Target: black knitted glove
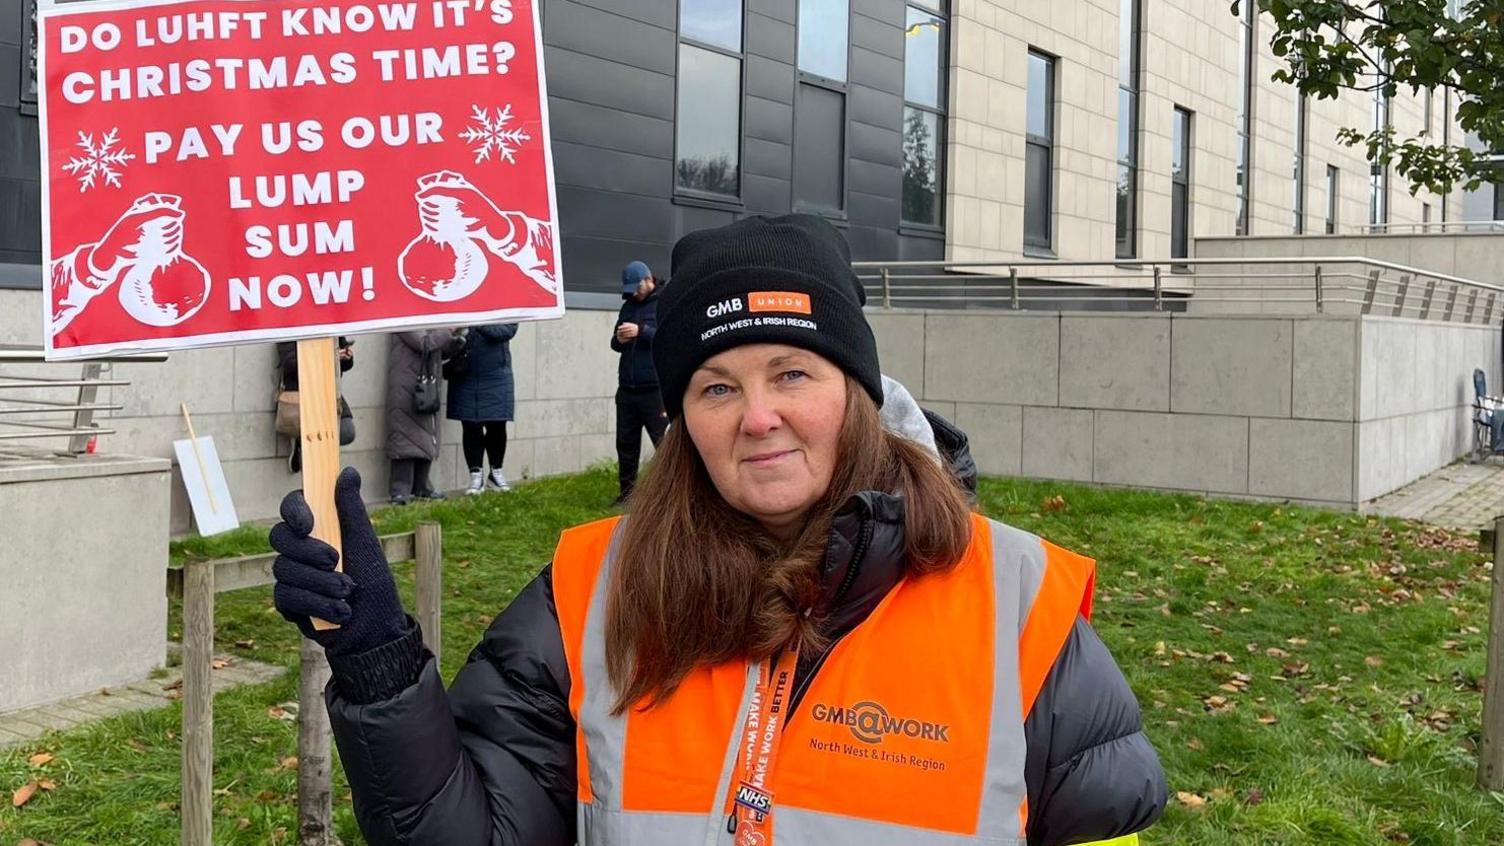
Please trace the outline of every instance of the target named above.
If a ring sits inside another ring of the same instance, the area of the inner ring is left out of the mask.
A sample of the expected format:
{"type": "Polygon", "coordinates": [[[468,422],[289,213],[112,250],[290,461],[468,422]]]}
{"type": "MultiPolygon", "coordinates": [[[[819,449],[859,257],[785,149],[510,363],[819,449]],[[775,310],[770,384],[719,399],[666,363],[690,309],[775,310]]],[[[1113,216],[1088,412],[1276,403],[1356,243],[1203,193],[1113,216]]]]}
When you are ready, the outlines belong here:
{"type": "Polygon", "coordinates": [[[279,554],[274,563],[274,605],[281,614],[333,656],[365,653],[411,635],[413,628],[404,611],[381,544],[361,499],[361,479],[355,468],[346,467],[336,482],[335,499],[343,546],[343,573],[333,570],[339,557],[331,546],[310,536],[315,519],[300,490],[289,493],[281,503],[281,521],[270,531],[270,543],[279,554]],[[314,630],[310,618],[315,617],[340,625],[340,629],[314,630]]]}

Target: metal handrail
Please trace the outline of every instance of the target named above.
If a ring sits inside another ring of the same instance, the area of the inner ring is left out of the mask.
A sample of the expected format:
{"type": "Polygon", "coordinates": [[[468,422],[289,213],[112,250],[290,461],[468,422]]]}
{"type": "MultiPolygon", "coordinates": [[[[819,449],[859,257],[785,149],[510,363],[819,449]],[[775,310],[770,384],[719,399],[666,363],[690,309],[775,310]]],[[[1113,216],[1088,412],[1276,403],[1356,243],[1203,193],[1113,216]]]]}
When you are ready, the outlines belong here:
{"type": "Polygon", "coordinates": [[[1504,220],[1468,220],[1425,223],[1402,223],[1356,224],[1349,228],[1350,233],[1363,235],[1374,234],[1437,234],[1476,233],[1504,233],[1504,220]]]}
{"type": "Polygon", "coordinates": [[[1357,306],[1362,314],[1384,314],[1430,320],[1492,323],[1497,310],[1504,305],[1504,286],[1362,256],[1304,256],[1086,260],[1010,260],[853,262],[858,282],[880,297],[885,308],[903,299],[942,307],[1007,303],[1010,309],[1040,308],[1039,303],[1069,304],[1082,310],[1125,304],[1180,311],[1200,304],[1231,303],[1309,304],[1318,315],[1331,306],[1357,306]],[[1082,284],[1106,280],[1115,284],[1082,284]]]}
{"type": "MultiPolygon", "coordinates": [[[[165,354],[104,356],[79,362],[82,369],[78,378],[62,378],[0,374],[0,442],[25,440],[67,438],[66,455],[79,455],[88,451],[89,440],[98,435],[115,433],[114,429],[99,427],[93,420],[97,412],[123,410],[124,404],[98,401],[98,390],[103,387],[127,387],[129,380],[101,378],[116,363],[159,363],[168,360],[165,354]],[[75,389],[72,401],[14,396],[5,392],[20,389],[32,390],[75,389]],[[16,419],[17,415],[49,415],[69,415],[50,419],[16,419]]],[[[0,364],[47,364],[43,350],[38,347],[0,346],[0,364]]]]}

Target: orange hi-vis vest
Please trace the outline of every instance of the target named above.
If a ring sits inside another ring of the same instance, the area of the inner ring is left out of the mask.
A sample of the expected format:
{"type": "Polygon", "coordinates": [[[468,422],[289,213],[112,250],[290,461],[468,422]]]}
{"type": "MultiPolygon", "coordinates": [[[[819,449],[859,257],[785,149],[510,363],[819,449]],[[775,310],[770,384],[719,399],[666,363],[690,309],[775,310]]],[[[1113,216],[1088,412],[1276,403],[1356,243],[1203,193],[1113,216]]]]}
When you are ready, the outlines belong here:
{"type": "MultiPolygon", "coordinates": [[[[785,725],[768,789],[774,797],[771,819],[776,846],[898,846],[1024,846],[1027,823],[1024,720],[1080,614],[1090,617],[1095,562],[1015,529],[974,514],[971,544],[959,564],[947,573],[901,580],[864,621],[834,646],[785,725]]],[[[574,527],[562,534],[553,563],[554,596],[571,678],[570,710],[577,724],[578,843],[582,846],[729,846],[728,801],[749,705],[764,670],[761,664],[736,662],[695,670],[666,701],[613,716],[616,695],[604,663],[606,601],[619,518],[574,527]]]]}

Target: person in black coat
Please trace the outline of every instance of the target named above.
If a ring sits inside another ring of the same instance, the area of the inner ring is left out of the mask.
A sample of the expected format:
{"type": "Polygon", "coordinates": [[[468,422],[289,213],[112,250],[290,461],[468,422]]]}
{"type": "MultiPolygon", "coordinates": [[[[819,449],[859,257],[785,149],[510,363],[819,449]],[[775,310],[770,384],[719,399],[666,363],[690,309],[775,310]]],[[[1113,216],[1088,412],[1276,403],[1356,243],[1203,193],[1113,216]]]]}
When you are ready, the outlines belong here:
{"type": "Polygon", "coordinates": [[[640,462],[642,431],[645,427],[654,446],[660,443],[668,423],[652,358],[652,346],[657,327],[658,283],[645,262],[633,261],[622,270],[622,292],[623,300],[611,341],[611,348],[620,354],[616,402],[616,442],[619,472],[619,494],[616,504],[624,503],[635,486],[640,462]]]}
{"type": "Polygon", "coordinates": [[[472,327],[465,332],[466,346],[464,352],[452,361],[463,362],[462,368],[448,370],[447,409],[445,416],[462,424],[462,449],[470,472],[469,495],[479,494],[488,486],[504,492],[511,490],[502,469],[507,443],[506,423],[514,419],[514,382],[509,344],[519,328],[515,322],[472,327]],[[487,457],[491,465],[489,474],[484,473],[487,457]]]}
{"type": "Polygon", "coordinates": [[[419,382],[431,384],[435,391],[442,376],[443,361],[463,349],[464,340],[457,330],[433,329],[420,331],[394,333],[390,336],[386,393],[386,451],[390,464],[390,497],[393,503],[405,504],[415,497],[441,499],[443,494],[434,489],[430,480],[430,469],[439,452],[439,434],[436,403],[431,411],[418,410],[419,382]]]}

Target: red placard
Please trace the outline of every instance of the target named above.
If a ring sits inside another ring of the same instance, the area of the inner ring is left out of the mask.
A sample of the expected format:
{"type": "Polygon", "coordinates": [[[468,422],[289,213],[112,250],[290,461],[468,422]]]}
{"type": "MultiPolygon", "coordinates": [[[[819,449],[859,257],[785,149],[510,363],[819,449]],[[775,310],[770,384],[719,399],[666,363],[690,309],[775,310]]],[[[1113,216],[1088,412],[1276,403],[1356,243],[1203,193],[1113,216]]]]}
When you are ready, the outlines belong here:
{"type": "Polygon", "coordinates": [[[42,9],[41,20],[43,241],[48,273],[44,310],[48,358],[61,359],[109,352],[172,349],[372,331],[560,316],[563,302],[537,0],[109,0],[42,9]]]}

